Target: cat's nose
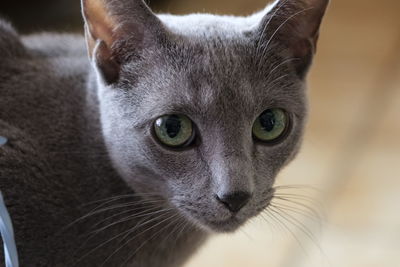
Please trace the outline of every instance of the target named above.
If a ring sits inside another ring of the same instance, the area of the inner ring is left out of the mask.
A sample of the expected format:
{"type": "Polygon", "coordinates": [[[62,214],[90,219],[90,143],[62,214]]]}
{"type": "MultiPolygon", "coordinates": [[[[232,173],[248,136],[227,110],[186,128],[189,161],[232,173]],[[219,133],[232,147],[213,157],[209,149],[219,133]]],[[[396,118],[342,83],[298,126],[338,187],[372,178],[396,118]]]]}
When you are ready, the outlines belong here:
{"type": "Polygon", "coordinates": [[[221,196],[216,195],[217,200],[224,204],[231,212],[237,212],[245,206],[248,202],[250,200],[251,194],[247,192],[242,191],[238,191],[238,192],[231,193],[229,194],[225,194],[221,196]]]}

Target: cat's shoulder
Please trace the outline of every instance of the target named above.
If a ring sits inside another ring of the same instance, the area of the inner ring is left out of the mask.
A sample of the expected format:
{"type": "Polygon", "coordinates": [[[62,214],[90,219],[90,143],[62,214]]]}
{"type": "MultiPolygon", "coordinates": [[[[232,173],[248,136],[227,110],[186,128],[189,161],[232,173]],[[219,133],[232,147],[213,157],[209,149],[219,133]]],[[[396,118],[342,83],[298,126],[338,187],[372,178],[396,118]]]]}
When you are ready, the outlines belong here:
{"type": "Polygon", "coordinates": [[[86,58],[87,55],[84,38],[81,34],[77,34],[51,33],[45,32],[43,33],[37,33],[29,35],[22,36],[21,40],[25,48],[28,49],[33,56],[44,58],[55,58],[59,57],[68,58],[86,58]]]}
{"type": "Polygon", "coordinates": [[[62,57],[66,58],[68,57],[83,58],[87,57],[84,37],[79,34],[47,33],[42,33],[26,35],[21,35],[14,29],[10,23],[0,18],[0,56],[3,58],[41,58],[41,59],[62,57]]]}

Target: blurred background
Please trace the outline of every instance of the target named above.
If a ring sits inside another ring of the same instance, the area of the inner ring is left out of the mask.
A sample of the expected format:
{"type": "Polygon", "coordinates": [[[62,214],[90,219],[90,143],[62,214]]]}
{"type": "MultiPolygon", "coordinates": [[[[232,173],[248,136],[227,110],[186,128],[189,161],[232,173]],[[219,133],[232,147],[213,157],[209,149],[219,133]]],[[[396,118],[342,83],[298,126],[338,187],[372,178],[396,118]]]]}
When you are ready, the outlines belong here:
{"type": "MultiPolygon", "coordinates": [[[[223,267],[249,266],[256,267],[319,267],[327,266],[348,267],[400,267],[400,18],[400,0],[333,0],[323,25],[317,56],[309,78],[310,118],[303,148],[298,158],[279,175],[278,183],[282,185],[297,185],[283,190],[285,198],[278,203],[286,209],[279,214],[271,212],[253,220],[235,235],[217,235],[189,261],[186,267],[214,266],[223,267]],[[320,211],[322,218],[318,220],[313,210],[320,211]],[[316,189],[299,185],[311,185],[316,189]]],[[[81,20],[78,0],[18,0],[0,0],[0,14],[12,21],[21,32],[27,33],[40,30],[81,31],[81,20]]],[[[151,0],[150,4],[154,11],[181,14],[192,12],[206,12],[222,14],[248,15],[265,7],[269,0],[151,0]]]]}

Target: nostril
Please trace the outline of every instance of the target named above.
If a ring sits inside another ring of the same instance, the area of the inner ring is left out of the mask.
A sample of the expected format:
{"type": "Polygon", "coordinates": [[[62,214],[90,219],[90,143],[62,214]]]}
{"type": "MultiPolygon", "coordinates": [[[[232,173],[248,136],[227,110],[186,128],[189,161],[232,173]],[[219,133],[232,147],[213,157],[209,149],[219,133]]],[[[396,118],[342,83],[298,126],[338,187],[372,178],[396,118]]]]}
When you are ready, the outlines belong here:
{"type": "Polygon", "coordinates": [[[248,192],[239,191],[234,193],[226,194],[222,195],[221,197],[217,195],[216,197],[218,201],[219,201],[225,205],[229,210],[233,212],[237,212],[245,206],[248,202],[251,196],[248,192]]]}

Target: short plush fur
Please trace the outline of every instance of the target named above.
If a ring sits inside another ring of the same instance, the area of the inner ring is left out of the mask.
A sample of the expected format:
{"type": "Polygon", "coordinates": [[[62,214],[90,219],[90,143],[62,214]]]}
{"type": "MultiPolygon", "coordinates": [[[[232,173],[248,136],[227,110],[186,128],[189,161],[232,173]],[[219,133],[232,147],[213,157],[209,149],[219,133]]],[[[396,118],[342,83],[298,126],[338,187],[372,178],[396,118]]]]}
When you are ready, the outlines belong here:
{"type": "Polygon", "coordinates": [[[0,135],[8,138],[8,143],[0,148],[0,187],[13,220],[21,266],[166,266],[180,266],[206,239],[211,232],[232,232],[267,207],[274,193],[273,184],[278,171],[291,160],[298,151],[306,117],[305,77],[315,51],[318,29],[328,0],[285,0],[276,2],[261,12],[248,17],[217,16],[205,14],[182,16],[154,15],[141,0],[82,0],[86,37],[71,35],[49,34],[19,36],[9,24],[0,21],[0,135]],[[192,146],[182,149],[169,149],[156,141],[151,127],[157,118],[166,114],[185,114],[196,124],[197,140],[192,146]],[[284,139],[273,145],[262,144],[252,138],[252,124],[265,109],[283,108],[290,117],[290,129],[284,139]],[[238,213],[233,213],[214,196],[244,191],[252,197],[238,213]]]}

